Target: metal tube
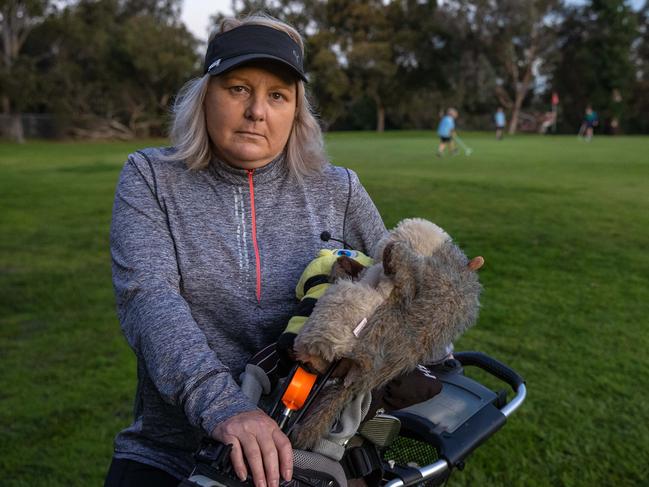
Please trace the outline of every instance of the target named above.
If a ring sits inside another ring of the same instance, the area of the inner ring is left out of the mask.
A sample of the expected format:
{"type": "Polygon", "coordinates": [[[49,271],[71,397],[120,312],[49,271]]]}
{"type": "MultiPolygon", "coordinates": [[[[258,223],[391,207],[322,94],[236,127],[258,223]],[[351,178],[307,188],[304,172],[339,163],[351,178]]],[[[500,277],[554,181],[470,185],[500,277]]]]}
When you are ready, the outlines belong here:
{"type": "Polygon", "coordinates": [[[522,405],[526,397],[526,388],[525,384],[520,384],[517,389],[517,393],[515,397],[504,406],[500,411],[507,417],[509,416],[522,405]]]}
{"type": "Polygon", "coordinates": [[[290,418],[293,411],[289,408],[285,408],[280,417],[278,420],[278,424],[279,428],[283,431],[287,421],[290,418]]]}
{"type": "MultiPolygon", "coordinates": [[[[417,469],[423,477],[421,479],[417,479],[416,482],[418,484],[432,477],[444,473],[448,468],[448,463],[445,459],[440,459],[434,463],[426,466],[417,468],[417,469]]],[[[397,478],[399,479],[394,479],[387,483],[384,487],[400,487],[404,486],[403,479],[397,478]]]]}

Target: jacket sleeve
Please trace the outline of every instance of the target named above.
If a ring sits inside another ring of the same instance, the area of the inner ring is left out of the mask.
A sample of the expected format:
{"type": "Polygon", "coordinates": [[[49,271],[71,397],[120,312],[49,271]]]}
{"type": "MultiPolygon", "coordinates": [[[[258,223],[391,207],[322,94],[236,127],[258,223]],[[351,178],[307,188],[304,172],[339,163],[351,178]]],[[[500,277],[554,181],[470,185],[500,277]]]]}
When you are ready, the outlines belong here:
{"type": "Polygon", "coordinates": [[[379,241],[387,232],[380,214],[355,172],[348,170],[350,178],[350,188],[349,203],[345,215],[344,230],[343,228],[344,240],[354,249],[359,250],[370,256],[373,256],[374,248],[379,241]]]}
{"type": "Polygon", "coordinates": [[[119,321],[127,341],[139,359],[144,362],[147,372],[164,400],[183,409],[190,423],[209,434],[218,423],[238,413],[255,409],[254,405],[244,396],[228,370],[209,346],[205,336],[193,318],[188,304],[181,295],[182,281],[178,268],[173,237],[168,226],[165,199],[158,194],[158,182],[150,161],[132,155],[124,167],[116,189],[110,239],[113,279],[119,321]]]}

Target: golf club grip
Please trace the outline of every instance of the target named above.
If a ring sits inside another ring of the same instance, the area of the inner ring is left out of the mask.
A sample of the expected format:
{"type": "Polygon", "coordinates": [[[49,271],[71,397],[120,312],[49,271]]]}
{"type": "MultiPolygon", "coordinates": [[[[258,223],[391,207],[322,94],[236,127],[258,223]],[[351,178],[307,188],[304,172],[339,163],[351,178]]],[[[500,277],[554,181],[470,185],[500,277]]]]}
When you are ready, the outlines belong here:
{"type": "Polygon", "coordinates": [[[475,366],[487,372],[510,385],[516,393],[521,384],[524,384],[524,380],[518,373],[499,361],[481,352],[457,352],[452,355],[464,366],[475,366]]]}

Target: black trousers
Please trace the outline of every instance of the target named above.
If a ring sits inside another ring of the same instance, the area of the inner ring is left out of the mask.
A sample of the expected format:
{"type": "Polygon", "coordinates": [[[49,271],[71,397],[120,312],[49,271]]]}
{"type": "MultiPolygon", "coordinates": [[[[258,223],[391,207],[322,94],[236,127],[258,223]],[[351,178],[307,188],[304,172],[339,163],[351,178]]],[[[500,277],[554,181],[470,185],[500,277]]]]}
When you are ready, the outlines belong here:
{"type": "Polygon", "coordinates": [[[157,468],[131,460],[113,458],[105,481],[104,487],[178,487],[180,481],[173,476],[157,468]]]}

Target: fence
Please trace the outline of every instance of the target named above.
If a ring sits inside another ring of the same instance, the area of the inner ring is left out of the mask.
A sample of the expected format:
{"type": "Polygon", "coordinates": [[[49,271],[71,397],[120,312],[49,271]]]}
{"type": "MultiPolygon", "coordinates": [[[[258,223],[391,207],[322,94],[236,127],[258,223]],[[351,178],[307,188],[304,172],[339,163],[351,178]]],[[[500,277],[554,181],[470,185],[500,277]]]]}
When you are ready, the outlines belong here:
{"type": "Polygon", "coordinates": [[[5,137],[10,138],[15,138],[17,133],[15,125],[16,121],[16,117],[20,117],[20,123],[22,127],[22,133],[24,138],[44,138],[49,139],[62,137],[64,134],[64,129],[58,119],[54,116],[50,114],[22,114],[18,116],[10,115],[0,114],[0,134],[5,137]]]}

